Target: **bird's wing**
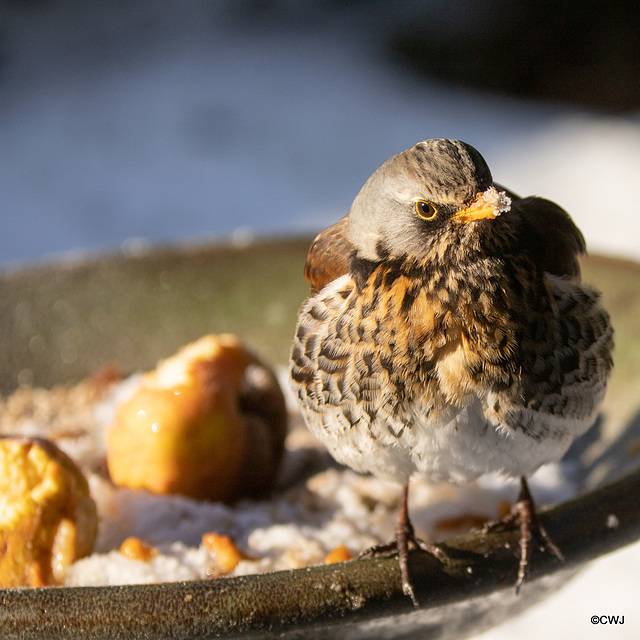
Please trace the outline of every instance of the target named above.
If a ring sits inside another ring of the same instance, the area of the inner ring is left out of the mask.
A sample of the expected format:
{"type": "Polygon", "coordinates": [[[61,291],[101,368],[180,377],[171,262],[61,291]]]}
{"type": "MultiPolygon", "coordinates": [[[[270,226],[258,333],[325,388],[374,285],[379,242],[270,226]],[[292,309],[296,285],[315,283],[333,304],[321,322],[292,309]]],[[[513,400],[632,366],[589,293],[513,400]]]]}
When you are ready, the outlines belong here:
{"type": "Polygon", "coordinates": [[[313,242],[308,253],[304,274],[305,278],[311,285],[313,294],[320,291],[325,285],[348,272],[350,256],[353,250],[353,246],[347,236],[348,217],[346,216],[320,233],[313,242]]]}
{"type": "Polygon", "coordinates": [[[567,212],[559,206],[548,200],[535,197],[515,198],[512,204],[512,214],[518,221],[518,238],[520,250],[528,253],[543,270],[556,276],[568,276],[579,280],[580,274],[579,256],[585,253],[586,247],[584,237],[567,212]]]}

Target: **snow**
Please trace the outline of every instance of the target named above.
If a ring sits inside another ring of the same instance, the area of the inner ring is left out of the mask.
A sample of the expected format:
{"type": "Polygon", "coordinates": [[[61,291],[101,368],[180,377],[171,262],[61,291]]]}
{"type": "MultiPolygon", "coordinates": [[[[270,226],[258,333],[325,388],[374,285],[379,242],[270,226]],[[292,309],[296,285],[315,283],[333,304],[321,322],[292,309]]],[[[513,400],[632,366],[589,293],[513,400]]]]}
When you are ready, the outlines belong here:
{"type": "MultiPolygon", "coordinates": [[[[640,258],[640,202],[636,192],[640,170],[640,114],[621,116],[482,93],[412,76],[383,57],[379,22],[363,23],[357,7],[320,20],[311,19],[322,3],[279,2],[283,14],[295,17],[289,22],[252,14],[259,3],[197,0],[177,4],[168,0],[89,3],[72,0],[64,3],[3,3],[3,54],[0,81],[0,193],[5,224],[0,239],[0,267],[45,258],[67,251],[115,250],[124,245],[313,232],[343,216],[363,182],[387,157],[427,137],[456,137],[475,145],[488,161],[496,181],[522,195],[544,195],[566,208],[585,234],[590,252],[640,258]]],[[[545,630],[557,637],[636,638],[640,625],[635,613],[640,565],[640,543],[594,562],[556,596],[480,637],[485,640],[513,637],[538,638],[545,630]],[[590,616],[604,614],[625,615],[625,625],[591,625],[590,616]]]]}

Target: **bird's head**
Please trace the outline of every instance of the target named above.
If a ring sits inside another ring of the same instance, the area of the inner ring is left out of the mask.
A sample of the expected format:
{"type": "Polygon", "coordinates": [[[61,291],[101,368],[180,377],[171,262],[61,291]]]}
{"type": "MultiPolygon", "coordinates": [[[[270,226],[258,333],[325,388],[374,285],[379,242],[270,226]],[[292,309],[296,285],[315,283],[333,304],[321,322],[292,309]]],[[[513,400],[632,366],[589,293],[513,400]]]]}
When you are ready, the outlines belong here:
{"type": "Polygon", "coordinates": [[[469,230],[475,222],[494,218],[510,209],[510,198],[495,188],[488,165],[478,151],[464,142],[447,139],[432,139],[418,143],[409,149],[391,157],[373,173],[354,200],[349,215],[349,236],[359,258],[376,261],[388,256],[399,258],[409,257],[420,260],[429,255],[436,243],[449,242],[470,235],[469,230]]]}

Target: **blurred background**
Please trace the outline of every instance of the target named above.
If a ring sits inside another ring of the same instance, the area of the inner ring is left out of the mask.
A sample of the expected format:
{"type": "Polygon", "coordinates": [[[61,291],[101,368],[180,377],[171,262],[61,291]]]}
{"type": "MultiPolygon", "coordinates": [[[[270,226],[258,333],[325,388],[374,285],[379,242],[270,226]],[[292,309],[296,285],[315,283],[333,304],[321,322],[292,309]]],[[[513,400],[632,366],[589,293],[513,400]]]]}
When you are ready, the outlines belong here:
{"type": "Polygon", "coordinates": [[[5,221],[0,238],[0,265],[36,260],[61,252],[118,249],[121,245],[230,238],[243,242],[254,235],[310,234],[342,216],[366,178],[389,156],[427,137],[456,137],[473,144],[485,155],[496,179],[522,195],[542,195],[557,201],[575,217],[593,251],[637,257],[640,213],[637,186],[640,175],[640,41],[637,3],[558,0],[432,0],[426,1],[305,0],[102,0],[0,0],[0,210],[5,221]]]}
{"type": "MultiPolygon", "coordinates": [[[[521,195],[542,195],[564,206],[583,230],[592,253],[640,258],[640,11],[637,2],[604,3],[593,0],[431,0],[427,1],[297,0],[0,0],[0,269],[70,253],[104,252],[156,244],[222,240],[243,243],[256,237],[311,234],[343,216],[363,182],[387,157],[427,137],[455,137],[476,145],[491,166],[495,179],[521,195]]],[[[639,589],[640,549],[637,545],[593,563],[557,596],[482,636],[483,640],[539,637],[542,631],[561,637],[636,638],[640,624],[634,617],[639,589]],[[626,615],[626,625],[599,630],[589,622],[592,614],[626,615]]]]}

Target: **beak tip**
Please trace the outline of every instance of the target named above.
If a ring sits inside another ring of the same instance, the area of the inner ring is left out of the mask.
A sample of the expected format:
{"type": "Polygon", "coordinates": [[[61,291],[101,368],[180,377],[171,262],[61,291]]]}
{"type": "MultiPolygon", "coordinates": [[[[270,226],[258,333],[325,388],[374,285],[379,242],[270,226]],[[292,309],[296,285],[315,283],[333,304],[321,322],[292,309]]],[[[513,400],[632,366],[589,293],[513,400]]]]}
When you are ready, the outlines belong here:
{"type": "Polygon", "coordinates": [[[455,217],[465,223],[477,220],[486,219],[494,219],[500,215],[509,211],[511,207],[511,198],[503,191],[498,191],[493,185],[483,192],[480,192],[469,206],[455,214],[455,217]]]}

